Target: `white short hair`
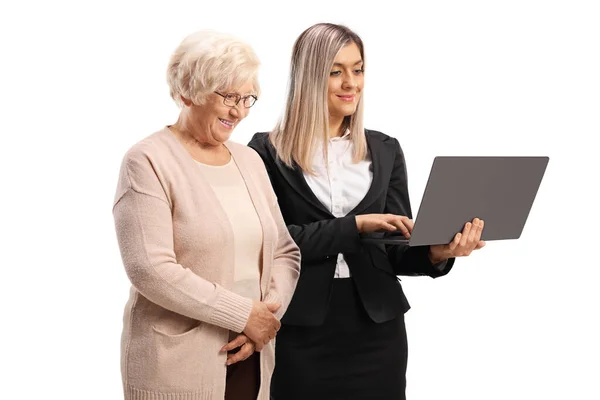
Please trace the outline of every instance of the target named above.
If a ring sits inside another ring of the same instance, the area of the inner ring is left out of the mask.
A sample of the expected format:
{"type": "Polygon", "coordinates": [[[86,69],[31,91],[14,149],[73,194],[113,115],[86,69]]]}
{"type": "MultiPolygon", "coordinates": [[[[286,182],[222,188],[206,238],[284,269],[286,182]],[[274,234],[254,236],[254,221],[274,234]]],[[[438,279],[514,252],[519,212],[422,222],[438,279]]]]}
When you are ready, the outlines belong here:
{"type": "Polygon", "coordinates": [[[260,92],[258,80],[258,68],[260,64],[259,60],[251,46],[234,36],[227,34],[209,30],[203,30],[188,35],[180,44],[171,56],[167,70],[167,79],[170,90],[170,95],[179,107],[183,107],[182,97],[190,100],[195,104],[203,104],[207,95],[213,92],[242,86],[250,79],[253,83],[255,95],[259,96],[260,92]]]}

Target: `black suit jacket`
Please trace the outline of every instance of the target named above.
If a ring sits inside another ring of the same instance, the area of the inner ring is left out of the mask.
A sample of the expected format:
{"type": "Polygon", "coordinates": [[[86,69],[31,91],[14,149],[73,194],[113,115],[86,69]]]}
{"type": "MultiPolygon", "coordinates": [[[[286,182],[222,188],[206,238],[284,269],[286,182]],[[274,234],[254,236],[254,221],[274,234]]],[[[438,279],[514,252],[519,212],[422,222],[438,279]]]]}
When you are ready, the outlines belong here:
{"type": "Polygon", "coordinates": [[[282,322],[289,325],[318,326],[324,322],[337,261],[337,254],[343,253],[365,309],[372,320],[376,322],[389,321],[410,308],[397,275],[427,275],[433,277],[445,275],[452,267],[454,260],[448,260],[442,267],[431,264],[428,257],[428,246],[410,248],[406,245],[385,246],[361,242],[354,215],[377,213],[390,213],[412,217],[409,200],[405,162],[402,150],[396,139],[377,131],[365,130],[367,142],[372,161],[373,181],[365,197],[346,217],[335,218],[314,195],[304,178],[302,170],[295,164],[295,168],[289,168],[278,158],[267,133],[256,133],[249,144],[263,159],[279,203],[280,208],[291,235],[301,250],[302,261],[300,277],[293,297],[282,322]]]}

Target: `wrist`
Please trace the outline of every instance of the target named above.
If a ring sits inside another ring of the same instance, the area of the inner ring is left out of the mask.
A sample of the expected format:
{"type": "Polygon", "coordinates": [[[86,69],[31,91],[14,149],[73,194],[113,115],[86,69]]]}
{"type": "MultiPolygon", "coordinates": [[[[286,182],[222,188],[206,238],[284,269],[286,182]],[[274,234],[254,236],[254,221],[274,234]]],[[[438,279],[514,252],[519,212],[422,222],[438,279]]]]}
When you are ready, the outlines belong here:
{"type": "Polygon", "coordinates": [[[430,262],[434,265],[442,262],[447,260],[448,258],[440,251],[436,248],[433,247],[435,246],[430,246],[429,249],[428,255],[430,262]]]}

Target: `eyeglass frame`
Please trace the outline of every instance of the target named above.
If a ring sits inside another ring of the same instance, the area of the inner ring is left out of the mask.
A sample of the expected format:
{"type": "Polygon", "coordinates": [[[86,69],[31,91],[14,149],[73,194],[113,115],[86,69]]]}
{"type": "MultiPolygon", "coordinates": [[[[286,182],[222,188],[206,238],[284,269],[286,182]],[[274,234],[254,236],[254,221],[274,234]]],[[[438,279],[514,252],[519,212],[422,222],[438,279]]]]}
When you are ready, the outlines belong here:
{"type": "Polygon", "coordinates": [[[223,97],[223,104],[229,107],[236,107],[239,103],[240,101],[244,100],[243,106],[247,109],[251,108],[256,102],[259,98],[255,95],[241,96],[240,94],[236,93],[230,93],[222,94],[216,91],[213,92],[217,94],[222,97],[223,97]],[[237,100],[236,100],[234,105],[230,105],[225,102],[228,100],[228,96],[232,96],[232,95],[237,97],[237,100]],[[249,98],[253,98],[254,100],[251,106],[246,106],[246,99],[248,99],[249,98]]]}

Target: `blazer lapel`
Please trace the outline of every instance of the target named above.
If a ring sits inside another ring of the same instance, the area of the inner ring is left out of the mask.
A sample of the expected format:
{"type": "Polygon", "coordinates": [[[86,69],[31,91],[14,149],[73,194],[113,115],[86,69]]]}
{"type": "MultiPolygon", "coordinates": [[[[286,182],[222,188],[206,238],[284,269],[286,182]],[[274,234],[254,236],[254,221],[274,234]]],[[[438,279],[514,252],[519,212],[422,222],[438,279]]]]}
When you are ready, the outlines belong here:
{"type": "Polygon", "coordinates": [[[279,172],[296,192],[300,196],[312,205],[323,212],[330,216],[332,216],[331,212],[322,204],[314,194],[305,179],[301,168],[293,161],[293,168],[287,167],[277,156],[273,147],[269,145],[269,151],[279,172]]]}
{"type": "MultiPolygon", "coordinates": [[[[394,153],[395,149],[386,147],[384,143],[371,135],[368,130],[365,130],[366,139],[372,161],[373,173],[373,179],[370,188],[365,196],[354,209],[347,214],[359,214],[374,202],[380,195],[387,185],[386,178],[389,179],[393,162],[394,153]]],[[[274,147],[269,144],[268,149],[276,167],[280,173],[294,190],[309,203],[329,216],[333,216],[329,210],[321,203],[311,190],[304,177],[301,168],[294,162],[294,168],[287,167],[277,156],[274,147]]]]}
{"type": "Polygon", "coordinates": [[[349,214],[359,214],[376,200],[387,185],[385,178],[390,176],[391,166],[392,168],[393,155],[383,142],[371,136],[367,130],[365,130],[366,139],[372,161],[373,173],[373,179],[370,188],[365,196],[349,214]]]}

